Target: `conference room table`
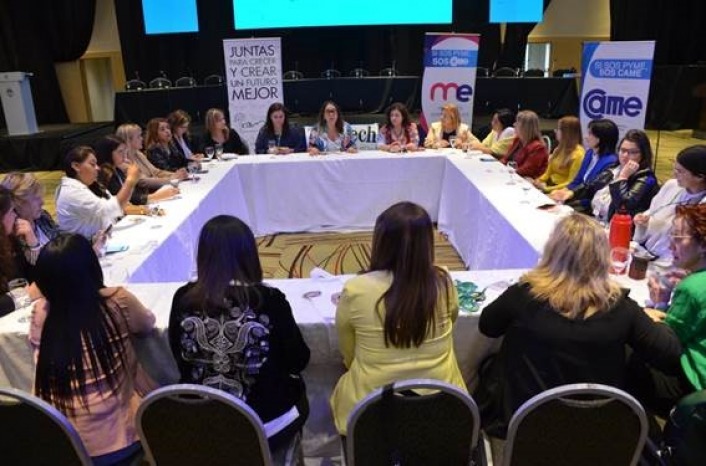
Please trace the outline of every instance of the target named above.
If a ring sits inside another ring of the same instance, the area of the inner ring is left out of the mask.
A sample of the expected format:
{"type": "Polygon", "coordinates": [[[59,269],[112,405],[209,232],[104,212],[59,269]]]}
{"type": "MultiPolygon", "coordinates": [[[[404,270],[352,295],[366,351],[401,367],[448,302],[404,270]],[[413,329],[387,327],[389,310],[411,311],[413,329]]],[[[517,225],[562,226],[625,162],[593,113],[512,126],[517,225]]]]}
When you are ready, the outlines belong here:
{"type": "MultiPolygon", "coordinates": [[[[331,79],[315,78],[283,81],[284,103],[290,111],[297,114],[317,115],[324,100],[335,100],[344,113],[382,113],[393,102],[404,102],[412,111],[419,108],[421,85],[421,78],[417,76],[396,76],[392,77],[335,78],[331,79]]],[[[499,108],[509,108],[513,110],[532,110],[546,118],[559,118],[566,115],[578,113],[578,90],[575,78],[550,77],[546,78],[478,77],[474,93],[474,115],[487,115],[499,108]]],[[[137,123],[144,126],[151,118],[164,116],[176,109],[182,109],[189,113],[195,122],[202,122],[206,111],[212,107],[228,109],[227,86],[196,86],[119,92],[115,93],[114,120],[116,125],[128,122],[137,123]]]]}
{"type": "MultiPolygon", "coordinates": [[[[550,200],[496,161],[479,154],[445,150],[396,155],[374,151],[355,154],[329,154],[315,158],[303,153],[286,156],[241,156],[234,160],[206,162],[199,180],[182,181],[180,198],[160,203],[166,215],[149,217],[127,216],[117,223],[109,245],[118,250],[123,244],[129,249],[101,258],[106,285],[125,285],[158,317],[154,335],[134,339],[140,359],[153,378],[163,384],[178,380],[165,335],[173,292],[194,276],[194,251],[201,226],[217,214],[235,214],[251,225],[257,235],[286,231],[315,231],[371,229],[379,212],[396,201],[411,200],[424,206],[472,270],[452,273],[454,280],[471,281],[487,293],[481,307],[495,298],[526,269],[534,265],[554,224],[567,210],[545,211],[536,208],[550,200]]],[[[304,445],[306,457],[324,458],[339,455],[339,446],[328,403],[332,388],[343,370],[334,323],[335,307],[332,299],[349,277],[320,274],[314,278],[266,281],[286,293],[296,320],[312,352],[311,363],[304,373],[312,411],[305,429],[304,445]],[[321,292],[312,298],[310,291],[321,292]]],[[[0,385],[30,390],[34,372],[33,361],[27,341],[29,307],[0,319],[0,385]]],[[[462,312],[454,329],[454,347],[467,383],[473,384],[479,362],[499,344],[478,334],[478,313],[462,312]]],[[[639,294],[645,283],[627,283],[639,294]]]]}

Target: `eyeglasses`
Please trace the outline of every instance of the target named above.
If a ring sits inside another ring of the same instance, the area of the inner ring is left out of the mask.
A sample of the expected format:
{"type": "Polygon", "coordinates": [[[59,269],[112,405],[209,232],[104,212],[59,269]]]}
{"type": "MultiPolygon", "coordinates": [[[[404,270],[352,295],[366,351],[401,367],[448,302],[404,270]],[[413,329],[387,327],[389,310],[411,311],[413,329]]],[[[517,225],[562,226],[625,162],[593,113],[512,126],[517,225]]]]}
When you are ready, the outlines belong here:
{"type": "Polygon", "coordinates": [[[620,148],[619,151],[621,153],[626,153],[631,156],[640,155],[640,153],[641,153],[639,149],[630,149],[620,148]]]}

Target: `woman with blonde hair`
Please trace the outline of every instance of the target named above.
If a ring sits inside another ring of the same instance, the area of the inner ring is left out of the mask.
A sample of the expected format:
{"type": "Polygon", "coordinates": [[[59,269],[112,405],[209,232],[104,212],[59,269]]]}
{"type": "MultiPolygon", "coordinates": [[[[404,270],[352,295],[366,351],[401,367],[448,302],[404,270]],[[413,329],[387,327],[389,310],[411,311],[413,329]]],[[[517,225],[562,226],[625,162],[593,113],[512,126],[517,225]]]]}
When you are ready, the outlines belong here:
{"type": "Polygon", "coordinates": [[[515,410],[531,397],[553,387],[573,383],[598,383],[623,388],[627,385],[626,344],[644,359],[663,371],[673,373],[680,370],[679,361],[682,348],[676,335],[666,327],[653,323],[636,302],[629,298],[609,276],[610,262],[610,247],[603,228],[592,218],[575,213],[560,220],[547,242],[540,263],[484,309],[480,317],[479,328],[482,334],[491,338],[504,337],[498,357],[481,371],[479,387],[474,396],[480,406],[484,429],[491,435],[505,439],[509,421],[515,410]]]}
{"type": "Polygon", "coordinates": [[[453,348],[452,329],[459,312],[458,297],[449,273],[433,264],[434,258],[433,226],[428,214],[421,206],[408,202],[400,202],[387,209],[377,218],[374,230],[370,267],[369,271],[347,281],[336,311],[336,325],[341,353],[348,370],[339,380],[330,399],[336,426],[340,434],[345,435],[348,416],[355,405],[374,389],[395,381],[413,378],[428,378],[441,380],[455,385],[465,390],[465,385],[453,348]]]}
{"type": "Polygon", "coordinates": [[[539,119],[536,113],[532,111],[526,110],[518,113],[516,119],[515,126],[516,136],[506,155],[501,161],[505,164],[512,162],[516,163],[516,172],[519,176],[531,178],[536,178],[542,175],[546,169],[548,164],[548,150],[542,139],[541,133],[539,127],[539,119]]]}
{"type": "Polygon", "coordinates": [[[141,176],[138,185],[153,191],[165,185],[169,184],[171,179],[184,180],[188,175],[186,169],[182,168],[176,171],[163,170],[154,166],[142,151],[143,147],[143,132],[139,125],[131,123],[127,123],[119,126],[116,131],[116,136],[125,141],[127,146],[127,158],[139,167],[141,176]]]}
{"type": "Polygon", "coordinates": [[[200,153],[206,153],[205,148],[218,146],[222,147],[224,153],[233,153],[241,155],[245,155],[249,153],[249,149],[247,145],[241,138],[237,131],[229,127],[228,123],[222,110],[215,108],[210,108],[205,115],[205,129],[201,144],[200,153]]]}
{"type": "Polygon", "coordinates": [[[579,119],[573,116],[565,116],[559,120],[555,131],[555,135],[558,145],[549,158],[549,165],[545,171],[534,183],[536,187],[542,190],[546,193],[559,189],[564,188],[574,179],[580,168],[585,154],[585,150],[581,144],[582,139],[581,128],[579,119]]]}
{"type": "Polygon", "coordinates": [[[455,139],[455,147],[459,147],[473,143],[477,143],[481,142],[472,134],[468,125],[462,122],[460,111],[457,105],[450,103],[446,103],[442,108],[440,121],[432,123],[430,127],[424,143],[424,147],[433,149],[446,148],[451,146],[451,141],[455,139]]]}

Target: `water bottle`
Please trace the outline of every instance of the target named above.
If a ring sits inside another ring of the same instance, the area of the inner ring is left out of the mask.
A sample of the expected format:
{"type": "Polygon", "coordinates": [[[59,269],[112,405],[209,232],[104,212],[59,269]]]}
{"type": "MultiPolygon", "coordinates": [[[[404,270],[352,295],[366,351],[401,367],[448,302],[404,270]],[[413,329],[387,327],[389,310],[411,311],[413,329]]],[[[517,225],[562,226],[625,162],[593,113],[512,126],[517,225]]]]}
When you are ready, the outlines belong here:
{"type": "Polygon", "coordinates": [[[621,207],[618,212],[614,214],[610,222],[609,235],[609,240],[611,248],[621,247],[625,248],[629,248],[632,232],[632,217],[627,212],[625,208],[621,207]]]}

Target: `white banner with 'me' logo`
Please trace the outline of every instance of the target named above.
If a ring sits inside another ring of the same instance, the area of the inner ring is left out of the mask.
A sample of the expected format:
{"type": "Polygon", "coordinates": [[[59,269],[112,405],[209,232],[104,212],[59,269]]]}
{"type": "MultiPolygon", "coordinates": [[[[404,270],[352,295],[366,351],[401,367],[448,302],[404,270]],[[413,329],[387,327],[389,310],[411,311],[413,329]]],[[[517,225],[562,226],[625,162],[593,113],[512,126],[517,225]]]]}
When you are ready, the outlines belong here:
{"type": "Polygon", "coordinates": [[[442,106],[447,103],[457,104],[461,113],[462,121],[470,127],[472,122],[473,103],[475,91],[476,71],[480,36],[475,34],[428,33],[425,38],[424,53],[424,72],[421,92],[422,114],[420,123],[427,132],[429,126],[440,119],[442,106]]]}
{"type": "Polygon", "coordinates": [[[619,128],[621,138],[628,129],[643,129],[644,127],[652,70],[655,41],[626,41],[624,42],[590,42],[584,44],[582,66],[582,93],[580,109],[580,116],[583,133],[586,136],[588,123],[592,120],[602,118],[612,119],[619,128]]]}
{"type": "Polygon", "coordinates": [[[283,102],[281,52],[281,38],[255,38],[253,39],[231,39],[223,41],[230,120],[230,124],[248,145],[251,153],[255,153],[255,141],[259,130],[265,122],[267,110],[272,103],[283,102]]]}

